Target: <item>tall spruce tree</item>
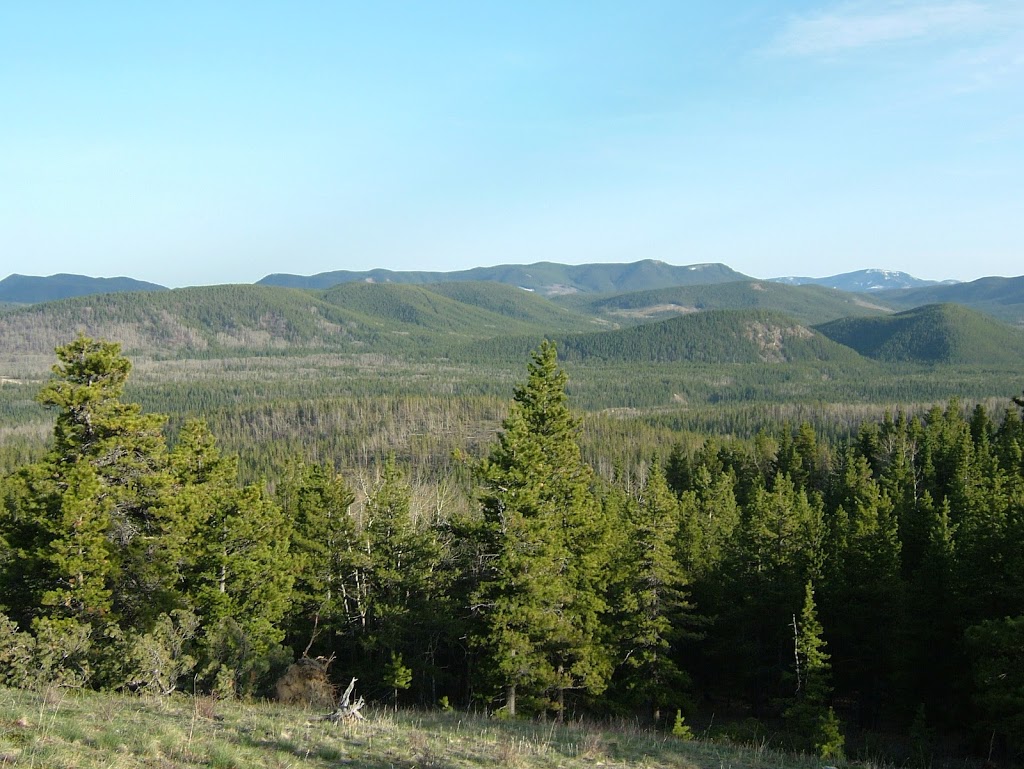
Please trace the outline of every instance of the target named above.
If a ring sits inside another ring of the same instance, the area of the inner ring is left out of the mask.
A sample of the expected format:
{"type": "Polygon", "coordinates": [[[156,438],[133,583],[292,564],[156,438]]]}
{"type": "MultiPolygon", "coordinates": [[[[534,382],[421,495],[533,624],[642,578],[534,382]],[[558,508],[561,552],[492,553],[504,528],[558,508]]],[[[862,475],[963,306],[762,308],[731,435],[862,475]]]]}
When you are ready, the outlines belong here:
{"type": "Polygon", "coordinates": [[[844,742],[837,717],[828,702],[831,692],[830,676],[831,666],[822,636],[823,628],[818,620],[812,583],[808,582],[805,588],[805,598],[799,617],[793,614],[794,664],[794,693],[785,714],[789,726],[798,739],[799,747],[812,750],[824,758],[841,756],[844,742]]]}
{"type": "Polygon", "coordinates": [[[620,687],[624,689],[624,699],[643,708],[656,724],[660,720],[663,709],[685,698],[689,677],[677,665],[675,644],[689,629],[691,608],[685,594],[686,578],[681,568],[676,550],[676,539],[679,526],[679,502],[670,491],[660,464],[654,463],[637,501],[630,506],[623,565],[624,581],[616,596],[613,614],[618,629],[621,665],[620,687]]]}
{"type": "Polygon", "coordinates": [[[566,393],[567,375],[558,367],[555,345],[547,340],[532,354],[527,382],[516,391],[497,443],[478,468],[487,560],[473,600],[481,616],[475,642],[487,652],[496,682],[504,689],[506,712],[516,715],[519,696],[526,695],[540,707],[554,707],[561,716],[566,689],[582,689],[596,694],[605,687],[610,668],[601,619],[606,607],[604,599],[606,553],[602,551],[608,535],[592,490],[593,472],[582,458],[578,441],[578,421],[569,410],[566,393]]]}
{"type": "Polygon", "coordinates": [[[356,498],[342,477],[326,466],[295,462],[289,466],[284,480],[277,488],[277,500],[286,519],[293,521],[292,552],[296,581],[288,625],[290,640],[306,654],[316,651],[329,655],[331,646],[327,641],[331,636],[344,634],[348,628],[347,598],[355,591],[352,575],[362,554],[358,552],[355,523],[348,510],[356,498]]]}

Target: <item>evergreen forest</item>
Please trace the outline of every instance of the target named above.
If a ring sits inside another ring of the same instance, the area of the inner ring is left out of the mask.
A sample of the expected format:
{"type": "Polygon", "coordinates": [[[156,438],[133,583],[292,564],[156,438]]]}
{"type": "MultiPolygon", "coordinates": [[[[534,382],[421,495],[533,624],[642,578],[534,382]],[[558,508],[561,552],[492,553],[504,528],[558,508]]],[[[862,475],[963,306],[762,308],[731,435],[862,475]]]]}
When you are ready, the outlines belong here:
{"type": "Polygon", "coordinates": [[[968,756],[1008,765],[1024,758],[1024,398],[991,395],[1010,391],[1013,369],[948,366],[941,377],[917,364],[877,364],[877,376],[853,379],[849,349],[763,313],[747,317],[806,366],[707,360],[672,369],[659,352],[688,338],[685,329],[597,342],[583,335],[552,342],[527,347],[516,367],[499,366],[484,351],[422,364],[381,354],[241,356],[133,363],[116,343],[80,335],[59,345],[49,379],[6,381],[0,391],[3,472],[0,489],[0,682],[13,688],[52,685],[168,695],[177,692],[244,698],[271,696],[285,671],[298,660],[320,660],[340,686],[355,676],[365,697],[397,706],[456,707],[508,718],[630,718],[684,735],[698,730],[746,740],[769,734],[776,744],[830,758],[870,755],[927,765],[935,757],[968,756]],[[649,362],[631,363],[614,352],[624,345],[648,352],[649,362]],[[570,382],[572,360],[592,361],[570,382]]]}

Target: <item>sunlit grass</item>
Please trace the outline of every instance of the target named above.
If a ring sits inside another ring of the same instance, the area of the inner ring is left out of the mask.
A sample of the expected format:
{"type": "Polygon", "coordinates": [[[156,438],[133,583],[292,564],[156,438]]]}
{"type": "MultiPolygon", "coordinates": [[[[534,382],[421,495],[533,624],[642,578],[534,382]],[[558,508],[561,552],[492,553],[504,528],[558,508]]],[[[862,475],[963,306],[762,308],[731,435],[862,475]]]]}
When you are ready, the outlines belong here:
{"type": "Polygon", "coordinates": [[[382,769],[390,767],[448,769],[483,767],[590,769],[597,767],[661,767],[679,769],[817,769],[822,763],[814,758],[773,751],[766,741],[742,746],[703,740],[685,741],[627,723],[614,726],[526,721],[501,721],[475,715],[436,711],[368,711],[366,721],[335,725],[319,718],[317,712],[269,703],[197,702],[185,696],[156,699],[50,689],[41,692],[0,689],[0,766],[127,769],[135,766],[168,769],[202,766],[226,769],[343,766],[382,769]]]}

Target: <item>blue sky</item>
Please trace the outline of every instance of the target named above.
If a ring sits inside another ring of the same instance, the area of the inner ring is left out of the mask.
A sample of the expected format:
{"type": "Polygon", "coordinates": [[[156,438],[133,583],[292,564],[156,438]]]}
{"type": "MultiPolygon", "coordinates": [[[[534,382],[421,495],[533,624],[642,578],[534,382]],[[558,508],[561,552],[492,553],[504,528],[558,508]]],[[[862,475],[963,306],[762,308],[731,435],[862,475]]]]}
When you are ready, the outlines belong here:
{"type": "Polygon", "coordinates": [[[962,279],[1024,273],[1024,4],[1017,0],[866,0],[862,2],[659,1],[273,2],[78,3],[0,3],[0,275],[70,272],[101,276],[127,275],[172,286],[254,281],[269,273],[373,268],[451,270],[498,263],[632,261],[649,257],[677,264],[721,262],[754,277],[833,274],[871,266],[903,270],[920,277],[962,279]]]}

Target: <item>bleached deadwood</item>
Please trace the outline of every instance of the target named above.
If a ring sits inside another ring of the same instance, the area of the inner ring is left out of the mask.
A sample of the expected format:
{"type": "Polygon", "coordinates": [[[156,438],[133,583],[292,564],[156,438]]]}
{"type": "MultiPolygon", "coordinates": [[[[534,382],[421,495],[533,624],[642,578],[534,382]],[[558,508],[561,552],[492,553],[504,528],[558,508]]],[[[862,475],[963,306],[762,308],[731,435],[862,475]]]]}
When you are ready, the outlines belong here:
{"type": "Polygon", "coordinates": [[[351,699],[357,679],[353,677],[340,700],[335,711],[322,717],[322,720],[327,720],[336,723],[346,720],[363,720],[364,718],[359,711],[365,704],[365,700],[361,696],[353,703],[351,699]]]}

